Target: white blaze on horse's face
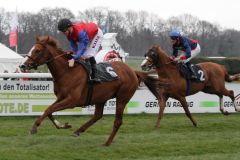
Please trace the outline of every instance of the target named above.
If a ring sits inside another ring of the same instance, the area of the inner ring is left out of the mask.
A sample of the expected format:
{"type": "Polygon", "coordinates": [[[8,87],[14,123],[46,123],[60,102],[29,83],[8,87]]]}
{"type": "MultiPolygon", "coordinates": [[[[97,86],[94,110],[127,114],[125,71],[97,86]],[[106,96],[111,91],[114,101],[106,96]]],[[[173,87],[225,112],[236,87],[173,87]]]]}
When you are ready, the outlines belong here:
{"type": "Polygon", "coordinates": [[[146,57],[141,64],[141,66],[142,70],[143,70],[147,71],[151,69],[153,64],[152,59],[147,56],[146,57]]]}
{"type": "Polygon", "coordinates": [[[141,67],[145,66],[149,60],[149,57],[147,57],[142,61],[141,66],[141,67]]]}
{"type": "Polygon", "coordinates": [[[25,63],[28,59],[28,57],[32,55],[32,51],[36,48],[35,47],[34,45],[28,53],[26,57],[25,56],[21,64],[21,65],[25,63]]]}
{"type": "Polygon", "coordinates": [[[35,48],[35,47],[34,45],[28,53],[29,58],[32,54],[32,52],[35,48]]]}

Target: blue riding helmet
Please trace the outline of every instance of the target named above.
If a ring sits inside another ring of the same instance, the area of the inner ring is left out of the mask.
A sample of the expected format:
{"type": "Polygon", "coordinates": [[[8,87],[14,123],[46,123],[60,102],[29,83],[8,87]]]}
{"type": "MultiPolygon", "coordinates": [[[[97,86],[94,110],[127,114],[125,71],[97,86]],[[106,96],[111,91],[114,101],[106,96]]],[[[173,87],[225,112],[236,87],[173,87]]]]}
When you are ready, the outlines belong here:
{"type": "Polygon", "coordinates": [[[169,35],[171,38],[171,39],[175,39],[181,37],[181,33],[178,31],[171,31],[169,35]]]}

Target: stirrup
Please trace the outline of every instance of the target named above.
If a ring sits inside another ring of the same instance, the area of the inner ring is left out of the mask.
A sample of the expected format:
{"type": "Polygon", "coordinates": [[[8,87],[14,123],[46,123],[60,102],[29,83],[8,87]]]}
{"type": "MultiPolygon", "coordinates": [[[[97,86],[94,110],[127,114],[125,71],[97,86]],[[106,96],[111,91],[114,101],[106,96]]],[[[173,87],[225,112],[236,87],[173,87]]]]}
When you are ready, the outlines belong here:
{"type": "Polygon", "coordinates": [[[91,83],[101,83],[101,80],[97,78],[91,78],[90,76],[89,81],[91,83]]]}
{"type": "Polygon", "coordinates": [[[198,78],[193,72],[191,75],[192,80],[193,79],[198,79],[198,78]]]}

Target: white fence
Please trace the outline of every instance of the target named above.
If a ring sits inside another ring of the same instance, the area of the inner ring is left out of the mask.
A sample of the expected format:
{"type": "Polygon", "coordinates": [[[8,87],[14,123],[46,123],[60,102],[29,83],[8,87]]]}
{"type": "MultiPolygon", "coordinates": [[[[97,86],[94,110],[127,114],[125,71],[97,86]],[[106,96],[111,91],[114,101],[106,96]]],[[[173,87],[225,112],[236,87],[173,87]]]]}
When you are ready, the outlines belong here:
{"type": "MultiPolygon", "coordinates": [[[[0,80],[0,116],[12,116],[39,115],[51,104],[56,100],[56,98],[53,92],[53,81],[36,81],[28,80],[30,81],[12,80],[0,80]]],[[[153,95],[144,87],[140,87],[136,92],[126,107],[125,112],[130,114],[135,113],[158,113],[159,110],[158,103],[153,95]]],[[[219,113],[219,98],[215,95],[211,95],[200,92],[192,96],[187,97],[189,108],[192,113],[199,113],[214,112],[219,113]]],[[[83,108],[79,107],[62,111],[56,113],[54,114],[61,115],[86,115],[94,113],[94,106],[88,106],[83,108]]],[[[0,77],[21,78],[27,77],[30,78],[51,78],[50,74],[27,73],[17,74],[6,73],[8,74],[0,74],[0,77]]],[[[169,99],[166,104],[165,113],[185,113],[178,101],[171,99],[169,99]]],[[[104,114],[115,114],[115,99],[110,99],[105,105],[104,114]]],[[[224,97],[224,109],[230,112],[234,112],[233,105],[229,97],[224,97]]],[[[240,83],[226,83],[227,88],[233,90],[237,95],[240,91],[240,83]]]]}

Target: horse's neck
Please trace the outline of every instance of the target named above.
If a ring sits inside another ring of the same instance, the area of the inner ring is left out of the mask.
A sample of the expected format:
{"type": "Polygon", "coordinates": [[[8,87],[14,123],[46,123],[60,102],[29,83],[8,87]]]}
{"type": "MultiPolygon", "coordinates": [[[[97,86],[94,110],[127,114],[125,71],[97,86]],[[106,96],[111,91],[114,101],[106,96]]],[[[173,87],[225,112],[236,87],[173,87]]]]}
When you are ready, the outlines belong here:
{"type": "Polygon", "coordinates": [[[178,69],[177,65],[172,64],[171,60],[168,57],[165,53],[161,53],[163,54],[160,54],[160,56],[159,60],[161,65],[157,70],[159,77],[165,79],[174,79],[179,76],[179,77],[181,76],[179,71],[179,67],[178,69]]]}
{"type": "Polygon", "coordinates": [[[53,79],[60,79],[67,70],[69,69],[68,62],[67,60],[62,57],[64,56],[59,56],[61,55],[57,53],[57,51],[51,49],[51,51],[50,51],[52,55],[53,59],[52,61],[47,64],[48,67],[50,72],[52,75],[53,79]]]}
{"type": "Polygon", "coordinates": [[[170,60],[166,53],[162,51],[159,51],[159,58],[160,64],[165,64],[170,62],[170,60]]]}

